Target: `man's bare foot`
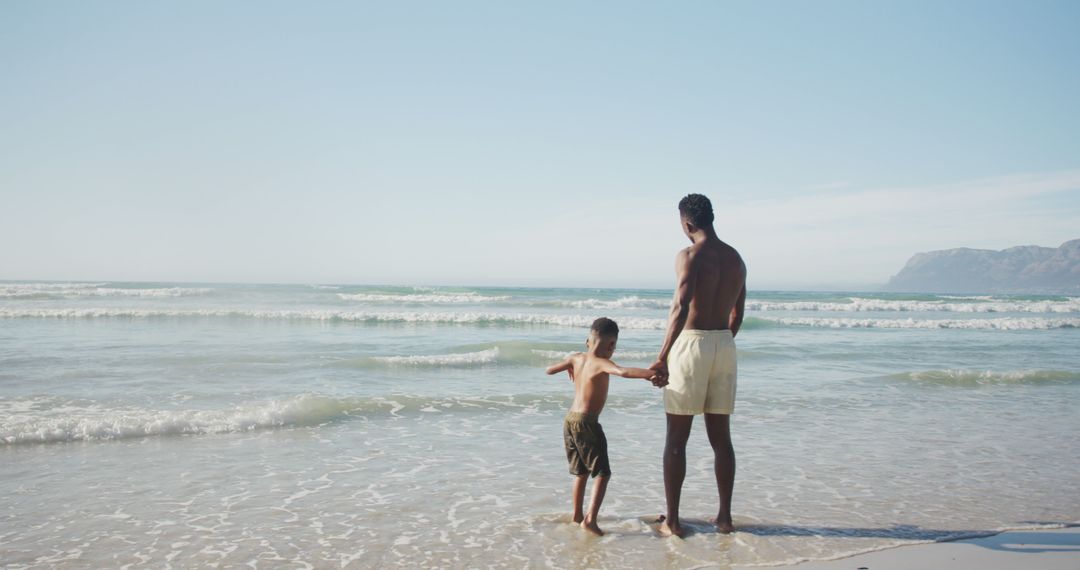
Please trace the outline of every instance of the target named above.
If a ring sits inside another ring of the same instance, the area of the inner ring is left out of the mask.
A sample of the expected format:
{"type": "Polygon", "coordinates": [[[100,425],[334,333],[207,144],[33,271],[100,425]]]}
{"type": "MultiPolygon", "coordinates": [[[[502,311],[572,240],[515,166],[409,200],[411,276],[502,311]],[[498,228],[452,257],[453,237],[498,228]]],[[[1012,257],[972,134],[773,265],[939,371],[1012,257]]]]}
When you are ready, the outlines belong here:
{"type": "Polygon", "coordinates": [[[715,525],[720,533],[727,534],[734,532],[734,527],[730,515],[719,516],[709,521],[715,525]]]}
{"type": "Polygon", "coordinates": [[[573,523],[578,524],[580,524],[584,519],[584,515],[580,513],[576,513],[572,515],[572,519],[573,523]]]}
{"type": "Polygon", "coordinates": [[[658,530],[661,535],[666,537],[673,536],[681,538],[684,536],[685,532],[678,523],[670,524],[665,515],[661,515],[657,518],[656,522],[660,523],[658,530]]]}
{"type": "Polygon", "coordinates": [[[580,524],[582,529],[594,534],[598,536],[603,536],[604,532],[600,529],[595,520],[583,519],[580,524]]]}

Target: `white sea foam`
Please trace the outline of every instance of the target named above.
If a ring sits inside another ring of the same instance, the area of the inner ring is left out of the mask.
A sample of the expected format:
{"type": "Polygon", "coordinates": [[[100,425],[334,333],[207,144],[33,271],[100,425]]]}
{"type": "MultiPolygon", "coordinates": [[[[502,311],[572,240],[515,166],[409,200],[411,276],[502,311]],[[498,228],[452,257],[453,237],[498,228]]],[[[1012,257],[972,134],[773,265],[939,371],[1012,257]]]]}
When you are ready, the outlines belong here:
{"type": "Polygon", "coordinates": [[[36,290],[71,289],[90,288],[96,288],[104,285],[107,283],[71,282],[33,282],[31,283],[0,283],[0,287],[6,287],[36,290]]]}
{"type": "Polygon", "coordinates": [[[639,360],[654,359],[657,355],[657,351],[643,351],[617,350],[614,355],[615,359],[639,360]]]}
{"type": "Polygon", "coordinates": [[[313,284],[308,286],[317,290],[336,290],[340,289],[340,286],[326,285],[317,284],[313,284]]]}
{"type": "Polygon", "coordinates": [[[1080,313],[1080,298],[1070,298],[1064,301],[995,301],[977,302],[959,303],[938,301],[886,300],[853,297],[847,302],[801,301],[788,302],[750,301],[746,302],[746,309],[754,311],[784,311],[865,312],[947,312],[970,313],[1080,313]]]}
{"type": "Polygon", "coordinates": [[[130,288],[102,287],[100,283],[95,284],[83,283],[28,283],[26,284],[0,284],[0,298],[21,299],[38,299],[92,297],[172,297],[204,295],[213,291],[209,288],[172,287],[162,288],[130,288]]]}
{"type": "Polygon", "coordinates": [[[531,349],[532,353],[544,358],[557,359],[561,359],[566,357],[576,351],[561,351],[553,350],[531,349]]]}
{"type": "MultiPolygon", "coordinates": [[[[540,325],[579,327],[590,327],[594,319],[590,316],[549,314],[510,314],[483,312],[369,312],[318,310],[264,310],[242,309],[143,309],[111,308],[55,309],[0,309],[0,318],[69,318],[74,319],[111,318],[248,318],[266,320],[299,320],[333,322],[432,323],[443,324],[540,325]]],[[[634,317],[623,317],[619,319],[620,327],[627,329],[645,330],[662,330],[667,326],[664,319],[634,317]]]]}
{"type": "Polygon", "coordinates": [[[893,377],[928,383],[959,385],[1031,384],[1048,383],[1064,383],[1080,381],[1080,372],[1072,372],[1056,370],[1039,370],[1035,369],[1002,371],[958,369],[945,369],[941,370],[927,370],[912,372],[897,375],[893,377]]]}
{"type": "MultiPolygon", "coordinates": [[[[656,352],[642,351],[627,351],[617,350],[613,357],[615,360],[645,360],[655,358],[657,354],[656,352]]],[[[531,349],[532,353],[545,358],[558,359],[564,358],[576,351],[564,351],[535,349],[531,349]]]]}
{"type": "Polygon", "coordinates": [[[963,329],[986,330],[1036,330],[1080,328],[1080,318],[1031,318],[1005,317],[1007,318],[959,319],[875,319],[827,318],[761,318],[765,321],[791,326],[801,326],[831,328],[884,328],[907,329],[963,329]]]}
{"type": "Polygon", "coordinates": [[[339,293],[338,297],[344,300],[373,303],[414,304],[453,304],[497,302],[507,300],[510,296],[485,296],[475,293],[438,293],[397,295],[399,294],[373,294],[363,293],[351,294],[339,293]]]}
{"type": "Polygon", "coordinates": [[[119,296],[142,297],[168,297],[191,296],[205,295],[212,292],[212,288],[195,288],[171,287],[169,288],[133,289],[117,288],[100,288],[91,290],[93,293],[80,293],[80,295],[99,296],[119,296]]]}
{"type": "Polygon", "coordinates": [[[416,413],[434,409],[463,411],[502,410],[521,412],[541,408],[555,410],[565,405],[562,397],[521,395],[483,398],[435,397],[397,395],[371,398],[351,397],[338,398],[307,393],[279,400],[239,405],[219,410],[159,410],[131,407],[109,407],[95,403],[64,402],[54,398],[38,398],[0,400],[0,443],[8,445],[81,441],[104,441],[155,436],[227,434],[294,426],[314,426],[356,415],[416,413]]]}
{"type": "Polygon", "coordinates": [[[636,296],[628,296],[610,300],[604,300],[592,298],[583,300],[563,301],[559,305],[581,309],[603,310],[622,309],[667,309],[670,305],[670,301],[665,299],[653,299],[643,298],[636,296]]]}
{"type": "Polygon", "coordinates": [[[500,353],[498,346],[487,350],[465,353],[434,355],[381,356],[371,358],[375,361],[391,365],[404,366],[463,366],[494,363],[498,360],[500,353]]]}
{"type": "Polygon", "coordinates": [[[23,409],[20,413],[5,413],[0,423],[0,441],[9,444],[123,439],[159,435],[204,434],[231,433],[294,425],[315,425],[335,419],[358,407],[357,401],[305,394],[283,400],[253,405],[237,406],[228,410],[196,410],[174,411],[127,408],[108,408],[97,406],[64,406],[52,407],[44,414],[23,409]]]}

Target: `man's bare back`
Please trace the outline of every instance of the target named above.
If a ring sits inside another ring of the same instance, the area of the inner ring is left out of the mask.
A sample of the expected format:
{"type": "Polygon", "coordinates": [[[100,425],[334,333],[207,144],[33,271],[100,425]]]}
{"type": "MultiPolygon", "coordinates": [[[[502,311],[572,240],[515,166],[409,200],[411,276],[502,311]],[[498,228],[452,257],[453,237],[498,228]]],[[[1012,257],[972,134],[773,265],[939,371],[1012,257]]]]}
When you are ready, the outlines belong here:
{"type": "Polygon", "coordinates": [[[744,292],[746,270],[742,258],[734,248],[712,236],[681,251],[676,264],[685,266],[688,278],[693,280],[688,313],[684,329],[709,330],[726,330],[732,328],[732,314],[744,292]]]}

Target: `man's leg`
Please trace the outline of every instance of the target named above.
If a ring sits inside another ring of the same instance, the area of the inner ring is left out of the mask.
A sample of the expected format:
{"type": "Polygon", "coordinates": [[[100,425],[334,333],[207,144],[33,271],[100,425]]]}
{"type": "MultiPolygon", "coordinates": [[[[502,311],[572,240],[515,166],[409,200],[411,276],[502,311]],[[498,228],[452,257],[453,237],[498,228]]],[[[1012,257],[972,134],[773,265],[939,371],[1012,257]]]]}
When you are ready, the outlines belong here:
{"type": "Polygon", "coordinates": [[[602,537],[603,533],[596,523],[598,512],[603,501],[609,480],[609,475],[601,475],[594,478],[590,506],[588,514],[581,523],[582,528],[602,537]]]}
{"type": "Polygon", "coordinates": [[[682,486],[684,481],[686,469],[686,460],[685,456],[686,444],[691,431],[693,415],[681,415],[667,414],[667,431],[663,462],[663,468],[667,509],[666,520],[661,523],[660,533],[667,535],[683,536],[683,531],[679,518],[679,510],[682,486]]]}
{"type": "Polygon", "coordinates": [[[729,421],[731,416],[724,414],[710,414],[706,413],[705,420],[707,434],[715,456],[714,468],[719,497],[719,510],[715,523],[721,533],[729,533],[733,531],[733,526],[731,516],[731,506],[736,466],[735,456],[730,437],[729,421]]]}
{"type": "Polygon", "coordinates": [[[574,523],[581,523],[584,518],[583,509],[583,502],[588,474],[577,475],[574,480],[572,494],[573,507],[572,518],[574,523]]]}

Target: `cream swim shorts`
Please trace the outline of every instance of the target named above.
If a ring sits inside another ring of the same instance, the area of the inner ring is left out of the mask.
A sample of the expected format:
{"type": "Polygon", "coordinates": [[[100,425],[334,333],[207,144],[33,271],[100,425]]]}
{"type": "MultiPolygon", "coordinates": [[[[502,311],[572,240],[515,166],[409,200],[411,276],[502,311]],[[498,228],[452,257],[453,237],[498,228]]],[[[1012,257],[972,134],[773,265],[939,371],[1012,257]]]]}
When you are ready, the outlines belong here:
{"type": "Polygon", "coordinates": [[[666,413],[680,415],[695,415],[703,413],[718,414],[729,414],[733,412],[737,377],[736,348],[731,330],[698,330],[690,329],[682,331],[672,347],[668,357],[669,383],[664,390],[664,404],[666,413]]]}

